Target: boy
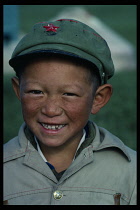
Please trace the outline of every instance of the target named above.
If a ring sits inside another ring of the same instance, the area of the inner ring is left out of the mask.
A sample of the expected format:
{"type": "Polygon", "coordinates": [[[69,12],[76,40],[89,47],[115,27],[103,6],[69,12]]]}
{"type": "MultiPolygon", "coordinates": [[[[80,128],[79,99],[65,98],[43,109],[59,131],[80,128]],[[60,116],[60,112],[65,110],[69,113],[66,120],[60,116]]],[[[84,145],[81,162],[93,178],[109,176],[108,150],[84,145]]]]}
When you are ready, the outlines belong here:
{"type": "Polygon", "coordinates": [[[17,77],[12,78],[13,87],[17,97],[21,102],[23,116],[25,123],[21,126],[18,136],[11,140],[5,145],[4,172],[4,200],[5,204],[14,205],[120,205],[136,205],[136,155],[134,151],[127,147],[115,136],[104,129],[99,127],[94,123],[88,121],[90,113],[95,114],[109,101],[112,93],[112,86],[106,82],[114,73],[114,68],[109,48],[105,40],[90,27],[76,20],[64,19],[51,22],[43,22],[35,24],[30,33],[21,40],[15,49],[9,63],[14,68],[17,77]]]}

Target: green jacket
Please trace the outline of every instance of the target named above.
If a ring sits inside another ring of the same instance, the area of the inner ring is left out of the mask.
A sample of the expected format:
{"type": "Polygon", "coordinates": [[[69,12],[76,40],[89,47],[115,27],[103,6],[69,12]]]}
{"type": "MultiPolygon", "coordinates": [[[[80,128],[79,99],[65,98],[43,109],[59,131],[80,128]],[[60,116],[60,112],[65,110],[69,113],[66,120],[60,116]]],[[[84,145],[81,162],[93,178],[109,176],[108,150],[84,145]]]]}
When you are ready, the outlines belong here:
{"type": "Polygon", "coordinates": [[[19,131],[18,137],[16,137],[4,145],[4,200],[8,200],[8,205],[116,205],[114,199],[115,196],[120,196],[120,205],[132,205],[136,205],[136,152],[124,145],[120,140],[105,129],[97,126],[95,123],[88,122],[86,129],[88,135],[76,154],[76,158],[58,181],[52,171],[39,154],[36,148],[36,144],[31,133],[27,130],[26,124],[22,125],[19,131]]]}

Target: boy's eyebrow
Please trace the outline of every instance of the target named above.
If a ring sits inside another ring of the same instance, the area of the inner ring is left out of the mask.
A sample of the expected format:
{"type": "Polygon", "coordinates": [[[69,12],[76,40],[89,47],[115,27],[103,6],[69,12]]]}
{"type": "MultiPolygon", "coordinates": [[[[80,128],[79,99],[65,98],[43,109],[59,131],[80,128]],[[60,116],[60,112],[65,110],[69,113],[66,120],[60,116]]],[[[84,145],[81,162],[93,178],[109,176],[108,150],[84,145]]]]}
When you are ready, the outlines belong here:
{"type": "Polygon", "coordinates": [[[64,88],[75,87],[81,90],[82,89],[84,89],[82,87],[84,86],[80,85],[72,83],[73,84],[67,84],[63,85],[64,88]]]}
{"type": "Polygon", "coordinates": [[[30,83],[34,83],[41,84],[39,82],[35,81],[27,81],[22,83],[25,85],[30,83]]]}
{"type": "Polygon", "coordinates": [[[30,84],[38,84],[39,86],[40,83],[36,81],[32,82],[34,81],[22,81],[21,84],[22,87],[25,87],[30,84]]]}
{"type": "MultiPolygon", "coordinates": [[[[73,86],[71,87],[75,86],[76,86],[76,87],[81,89],[82,87],[82,85],[71,83],[73,84],[65,84],[61,86],[68,88],[66,87],[70,87],[73,86]]],[[[41,81],[41,83],[37,81],[27,81],[22,83],[25,85],[31,83],[44,84],[47,84],[45,82],[43,83],[41,81]]]]}

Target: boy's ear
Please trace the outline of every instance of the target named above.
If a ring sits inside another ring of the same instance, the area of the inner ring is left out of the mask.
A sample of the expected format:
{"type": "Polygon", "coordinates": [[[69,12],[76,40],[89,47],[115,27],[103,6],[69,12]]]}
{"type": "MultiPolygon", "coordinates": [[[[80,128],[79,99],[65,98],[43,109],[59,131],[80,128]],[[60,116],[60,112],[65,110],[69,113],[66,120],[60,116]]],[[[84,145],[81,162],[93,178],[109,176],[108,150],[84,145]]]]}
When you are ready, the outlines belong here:
{"type": "Polygon", "coordinates": [[[95,94],[95,95],[93,103],[91,112],[92,114],[96,114],[104,105],[105,107],[105,105],[109,100],[112,94],[112,85],[108,84],[105,84],[101,86],[100,85],[95,94]]]}
{"type": "Polygon", "coordinates": [[[16,95],[19,100],[20,100],[20,92],[19,79],[16,77],[14,77],[11,79],[13,88],[16,95]]]}

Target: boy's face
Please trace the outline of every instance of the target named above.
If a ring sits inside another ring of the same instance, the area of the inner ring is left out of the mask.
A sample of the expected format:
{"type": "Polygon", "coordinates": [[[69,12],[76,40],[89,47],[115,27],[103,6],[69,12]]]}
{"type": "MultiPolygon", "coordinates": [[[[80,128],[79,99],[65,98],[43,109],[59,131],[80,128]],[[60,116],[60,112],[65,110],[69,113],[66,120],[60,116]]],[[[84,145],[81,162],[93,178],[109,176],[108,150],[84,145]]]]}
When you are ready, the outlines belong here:
{"type": "Polygon", "coordinates": [[[55,147],[63,145],[67,142],[76,140],[78,142],[81,138],[83,133],[83,129],[87,122],[93,105],[93,84],[90,83],[87,78],[89,76],[87,70],[83,67],[78,67],[71,63],[67,61],[55,60],[41,60],[30,64],[26,67],[21,79],[19,87],[19,97],[21,101],[22,107],[23,116],[26,123],[30,129],[38,139],[42,146],[55,147]]]}

